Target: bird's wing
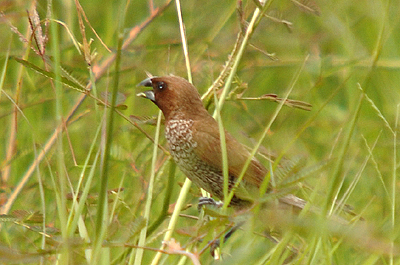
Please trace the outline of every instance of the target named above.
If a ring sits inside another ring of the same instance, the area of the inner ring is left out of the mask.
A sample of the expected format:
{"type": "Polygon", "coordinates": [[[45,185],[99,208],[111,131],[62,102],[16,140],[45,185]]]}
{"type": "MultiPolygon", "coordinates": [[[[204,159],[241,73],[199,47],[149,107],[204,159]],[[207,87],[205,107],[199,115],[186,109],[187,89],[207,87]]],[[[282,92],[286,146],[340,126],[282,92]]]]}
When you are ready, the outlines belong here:
{"type": "MultiPolygon", "coordinates": [[[[210,117],[211,119],[205,123],[204,121],[195,121],[193,125],[193,140],[198,144],[194,151],[201,159],[210,165],[222,171],[222,155],[221,150],[220,135],[216,121],[210,117]]],[[[225,133],[229,169],[229,175],[238,178],[246,161],[250,155],[246,148],[228,133],[225,130],[225,133]]],[[[265,167],[261,165],[259,161],[254,157],[247,169],[247,170],[243,179],[246,183],[259,187],[268,172],[265,167]]]]}

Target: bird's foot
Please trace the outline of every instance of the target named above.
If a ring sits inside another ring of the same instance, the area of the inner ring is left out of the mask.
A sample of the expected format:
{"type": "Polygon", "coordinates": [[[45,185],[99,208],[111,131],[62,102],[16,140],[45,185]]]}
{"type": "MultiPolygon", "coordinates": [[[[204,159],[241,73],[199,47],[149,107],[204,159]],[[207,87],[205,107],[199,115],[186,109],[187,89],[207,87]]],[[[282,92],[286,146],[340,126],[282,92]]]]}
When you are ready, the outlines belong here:
{"type": "Polygon", "coordinates": [[[223,202],[219,201],[215,201],[215,200],[209,197],[200,197],[199,199],[198,206],[198,210],[200,211],[202,206],[210,205],[215,207],[220,208],[223,206],[223,202]]]}
{"type": "MultiPolygon", "coordinates": [[[[234,232],[240,228],[244,223],[245,222],[240,222],[234,226],[230,229],[228,231],[224,236],[223,238],[223,242],[225,242],[232,236],[234,232]]],[[[217,239],[213,241],[208,242],[210,243],[210,252],[213,257],[215,257],[215,250],[220,247],[220,241],[221,240],[217,239]]]]}

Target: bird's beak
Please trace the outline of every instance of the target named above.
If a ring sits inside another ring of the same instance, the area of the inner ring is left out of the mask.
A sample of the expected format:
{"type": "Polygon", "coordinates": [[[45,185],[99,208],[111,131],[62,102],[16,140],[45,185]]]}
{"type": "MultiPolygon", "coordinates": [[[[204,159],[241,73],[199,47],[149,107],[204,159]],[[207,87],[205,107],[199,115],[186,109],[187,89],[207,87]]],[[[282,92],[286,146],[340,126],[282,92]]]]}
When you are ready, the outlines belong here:
{"type": "Polygon", "coordinates": [[[148,77],[148,78],[139,83],[137,86],[139,86],[152,87],[152,79],[155,77],[148,77]]]}
{"type": "MultiPolygon", "coordinates": [[[[136,95],[139,97],[143,97],[149,99],[154,102],[155,100],[155,96],[154,91],[151,90],[147,91],[141,92],[136,95]]],[[[152,79],[155,77],[150,77],[140,82],[137,86],[153,87],[152,86],[152,79]]]]}
{"type": "Polygon", "coordinates": [[[155,102],[155,95],[153,90],[149,90],[147,91],[141,92],[136,95],[139,97],[141,97],[149,99],[154,102],[155,102]]]}

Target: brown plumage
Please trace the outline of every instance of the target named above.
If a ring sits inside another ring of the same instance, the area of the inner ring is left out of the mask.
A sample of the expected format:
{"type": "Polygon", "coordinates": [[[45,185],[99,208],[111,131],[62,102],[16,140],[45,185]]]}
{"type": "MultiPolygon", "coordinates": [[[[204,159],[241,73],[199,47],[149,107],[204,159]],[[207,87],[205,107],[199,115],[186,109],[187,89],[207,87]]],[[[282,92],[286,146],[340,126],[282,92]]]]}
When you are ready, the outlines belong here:
{"type": "MultiPolygon", "coordinates": [[[[220,145],[220,136],[218,124],[214,118],[205,109],[196,88],[185,79],[175,76],[165,76],[163,77],[151,77],[143,81],[139,85],[153,88],[154,89],[137,94],[151,100],[160,108],[165,117],[165,134],[170,148],[171,154],[178,165],[185,175],[197,185],[217,197],[223,200],[223,186],[222,157],[220,145]]],[[[257,159],[253,158],[232,200],[230,205],[240,207],[250,205],[266,175],[268,171],[257,159]]],[[[241,172],[244,165],[250,154],[247,149],[227,132],[225,131],[227,154],[228,158],[229,188],[232,188],[241,172]]],[[[279,199],[286,204],[295,205],[294,200],[303,205],[304,201],[292,195],[279,199]]]]}

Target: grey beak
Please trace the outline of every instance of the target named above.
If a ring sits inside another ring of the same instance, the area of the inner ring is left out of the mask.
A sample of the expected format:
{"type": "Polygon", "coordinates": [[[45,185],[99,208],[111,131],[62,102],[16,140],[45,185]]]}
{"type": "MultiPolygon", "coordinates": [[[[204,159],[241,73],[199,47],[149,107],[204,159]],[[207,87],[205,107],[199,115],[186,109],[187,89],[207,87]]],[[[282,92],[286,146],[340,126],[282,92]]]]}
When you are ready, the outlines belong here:
{"type": "Polygon", "coordinates": [[[148,90],[148,91],[141,92],[136,95],[139,97],[141,97],[149,99],[154,102],[155,102],[155,95],[153,91],[152,90],[148,90]]]}
{"type": "MultiPolygon", "coordinates": [[[[149,99],[154,102],[155,102],[155,96],[154,91],[150,90],[148,91],[146,91],[138,93],[137,96],[142,97],[149,99]]],[[[155,77],[149,77],[138,84],[137,86],[152,87],[152,79],[155,77]]]]}
{"type": "Polygon", "coordinates": [[[150,77],[146,79],[139,83],[137,86],[139,86],[152,87],[152,79],[155,77],[150,77]]]}

